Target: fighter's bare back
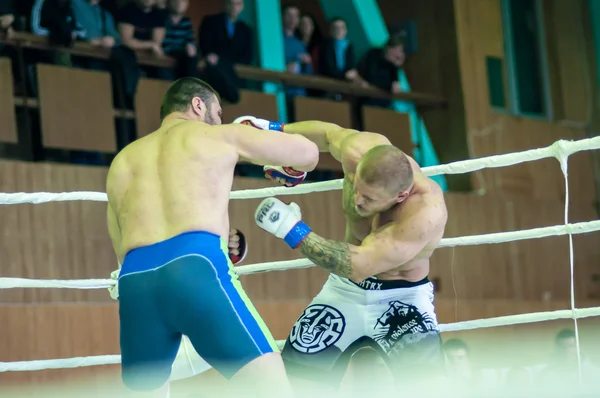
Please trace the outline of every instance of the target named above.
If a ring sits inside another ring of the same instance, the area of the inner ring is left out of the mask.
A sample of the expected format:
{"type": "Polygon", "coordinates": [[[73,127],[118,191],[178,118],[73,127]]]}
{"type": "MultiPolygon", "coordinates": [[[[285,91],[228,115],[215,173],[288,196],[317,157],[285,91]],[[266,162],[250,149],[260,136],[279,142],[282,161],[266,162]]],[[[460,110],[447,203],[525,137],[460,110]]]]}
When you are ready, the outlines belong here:
{"type": "Polygon", "coordinates": [[[236,148],[223,139],[227,126],[212,126],[196,121],[176,119],[164,122],[159,130],[134,142],[121,151],[111,165],[107,181],[107,191],[111,200],[110,205],[118,221],[122,237],[118,253],[121,258],[131,249],[163,240],[186,231],[201,230],[211,232],[226,239],[229,232],[228,203],[233,180],[233,169],[239,158],[236,148]]]}

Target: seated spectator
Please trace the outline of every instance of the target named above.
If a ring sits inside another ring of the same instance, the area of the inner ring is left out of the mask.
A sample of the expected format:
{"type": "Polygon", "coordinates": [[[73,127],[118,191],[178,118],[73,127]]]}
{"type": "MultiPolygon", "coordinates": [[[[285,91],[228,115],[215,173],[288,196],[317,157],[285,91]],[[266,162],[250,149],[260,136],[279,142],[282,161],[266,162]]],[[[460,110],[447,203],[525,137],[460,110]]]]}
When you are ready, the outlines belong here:
{"type": "Polygon", "coordinates": [[[77,22],[74,13],[71,0],[36,0],[33,7],[31,17],[31,29],[33,34],[40,36],[48,36],[52,43],[67,46],[71,46],[77,38],[85,36],[85,31],[77,22]]]}
{"type": "Polygon", "coordinates": [[[328,77],[341,80],[345,80],[359,84],[363,86],[368,86],[368,83],[363,80],[356,69],[356,64],[353,47],[347,37],[347,26],[345,21],[341,18],[333,18],[329,23],[330,33],[330,37],[325,40],[321,47],[319,57],[319,74],[328,77]]]}
{"type": "MultiPolygon", "coordinates": [[[[579,385],[579,367],[575,332],[571,329],[563,329],[556,334],[555,341],[555,350],[549,362],[540,372],[538,376],[538,381],[540,385],[552,387],[554,389],[561,389],[570,390],[579,385]]],[[[581,374],[584,385],[588,387],[592,385],[598,374],[600,374],[600,369],[593,365],[584,353],[580,353],[581,365],[581,374]]]]}
{"type": "MultiPolygon", "coordinates": [[[[289,73],[300,74],[312,74],[312,59],[301,40],[296,37],[295,33],[298,28],[300,20],[300,12],[297,6],[289,5],[283,9],[284,48],[284,52],[286,69],[289,73]]],[[[301,87],[292,87],[288,86],[286,89],[286,97],[288,118],[294,121],[294,96],[306,96],[306,90],[301,87]]]]}
{"type": "Polygon", "coordinates": [[[477,389],[481,388],[482,379],[480,374],[472,365],[468,346],[464,341],[455,338],[444,341],[443,348],[446,358],[448,374],[450,382],[458,389],[464,388],[477,389]]]}
{"type": "Polygon", "coordinates": [[[194,38],[194,30],[190,19],[185,14],[189,5],[189,0],[168,0],[167,7],[168,16],[166,22],[166,31],[165,38],[163,42],[163,50],[165,54],[175,59],[177,63],[176,70],[161,70],[161,77],[167,80],[174,80],[181,77],[188,76],[198,76],[197,66],[198,62],[198,54],[197,45],[194,38]]]}
{"type": "Polygon", "coordinates": [[[120,40],[112,15],[105,10],[100,6],[101,0],[72,0],[72,5],[75,17],[78,23],[84,31],[84,33],[81,38],[85,41],[96,47],[110,49],[119,44],[120,40]]]}
{"type": "MultiPolygon", "coordinates": [[[[362,60],[358,68],[360,76],[370,84],[384,90],[394,93],[399,93],[401,89],[398,79],[398,73],[405,61],[404,44],[404,40],[399,36],[394,36],[389,39],[384,48],[376,48],[369,50],[362,60]]],[[[390,107],[391,100],[371,99],[363,100],[363,104],[384,107],[390,107]]]]}
{"type": "Polygon", "coordinates": [[[253,50],[254,46],[252,29],[244,22],[239,19],[240,14],[244,8],[244,0],[225,0],[225,11],[219,14],[207,16],[203,20],[199,30],[199,39],[200,49],[206,60],[211,65],[216,66],[222,58],[233,64],[251,64],[253,57],[253,50]]]}
{"type": "Polygon", "coordinates": [[[78,67],[95,70],[107,71],[111,72],[114,100],[114,105],[118,108],[131,108],[139,73],[136,58],[132,51],[120,46],[120,39],[113,16],[101,6],[102,0],[71,0],[76,19],[85,32],[83,40],[96,47],[110,50],[110,56],[109,61],[86,57],[73,57],[73,64],[78,67]]]}
{"type": "Polygon", "coordinates": [[[123,45],[133,50],[148,50],[158,57],[164,56],[163,48],[162,44],[165,37],[166,31],[165,27],[166,21],[166,16],[164,12],[155,6],[155,0],[134,0],[123,7],[119,12],[119,31],[123,45]]]}

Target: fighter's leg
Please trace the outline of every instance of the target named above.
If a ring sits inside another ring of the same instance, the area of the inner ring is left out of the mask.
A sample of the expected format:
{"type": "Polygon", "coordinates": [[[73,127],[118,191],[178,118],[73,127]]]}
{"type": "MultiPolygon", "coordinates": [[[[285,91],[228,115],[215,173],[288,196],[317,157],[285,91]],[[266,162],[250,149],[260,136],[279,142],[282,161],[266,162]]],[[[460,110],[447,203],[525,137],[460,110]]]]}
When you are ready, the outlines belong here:
{"type": "Polygon", "coordinates": [[[346,297],[340,295],[326,284],[322,291],[301,314],[293,327],[282,351],[282,355],[290,380],[295,391],[309,392],[314,394],[338,391],[350,357],[345,353],[352,345],[364,335],[364,318],[361,306],[346,297]]]}
{"type": "Polygon", "coordinates": [[[181,339],[181,334],[173,331],[164,321],[155,303],[153,286],[155,275],[150,271],[126,275],[119,280],[119,306],[120,328],[120,341],[122,361],[122,378],[125,385],[132,390],[131,396],[158,397],[166,397],[168,392],[168,381],[171,371],[171,366],[177,353],[181,339]]]}
{"type": "Polygon", "coordinates": [[[372,338],[381,348],[384,353],[384,358],[393,374],[396,385],[402,385],[404,390],[417,392],[422,390],[423,385],[435,386],[445,377],[445,359],[443,354],[440,334],[430,295],[425,286],[417,289],[398,289],[389,296],[376,303],[369,305],[369,321],[372,325],[372,338]]]}
{"type": "Polygon", "coordinates": [[[202,358],[224,376],[232,380],[230,387],[234,390],[225,392],[224,396],[267,397],[271,394],[281,397],[291,397],[292,393],[276,343],[256,310],[243,290],[235,274],[228,271],[227,266],[199,255],[191,255],[180,259],[170,266],[169,272],[162,278],[178,280],[178,308],[172,311],[172,322],[183,333],[188,336],[195,349],[202,358]]]}

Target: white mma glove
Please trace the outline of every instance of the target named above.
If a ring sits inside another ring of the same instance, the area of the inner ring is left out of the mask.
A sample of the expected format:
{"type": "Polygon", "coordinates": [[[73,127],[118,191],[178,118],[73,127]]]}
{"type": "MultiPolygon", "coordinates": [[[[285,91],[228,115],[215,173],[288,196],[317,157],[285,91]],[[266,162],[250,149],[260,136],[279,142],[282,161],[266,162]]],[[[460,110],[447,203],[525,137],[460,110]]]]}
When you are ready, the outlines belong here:
{"type": "MultiPolygon", "coordinates": [[[[306,172],[298,171],[290,167],[264,165],[263,170],[268,178],[277,181],[281,181],[285,186],[292,187],[301,183],[305,178],[307,174],[306,172]]],[[[258,118],[251,116],[241,116],[234,120],[233,124],[242,124],[254,127],[263,130],[270,130],[283,132],[284,128],[284,123],[268,121],[268,120],[258,118]]]]}
{"type": "Polygon", "coordinates": [[[270,130],[283,132],[284,127],[284,123],[279,122],[275,122],[250,116],[242,116],[237,118],[232,122],[235,124],[241,124],[251,126],[263,130],[270,130]]]}
{"type": "Polygon", "coordinates": [[[294,203],[288,205],[278,199],[272,197],[263,200],[256,210],[255,215],[255,221],[259,227],[268,232],[285,241],[293,249],[297,248],[300,244],[312,230],[311,228],[302,221],[301,211],[298,205],[294,203]]]}

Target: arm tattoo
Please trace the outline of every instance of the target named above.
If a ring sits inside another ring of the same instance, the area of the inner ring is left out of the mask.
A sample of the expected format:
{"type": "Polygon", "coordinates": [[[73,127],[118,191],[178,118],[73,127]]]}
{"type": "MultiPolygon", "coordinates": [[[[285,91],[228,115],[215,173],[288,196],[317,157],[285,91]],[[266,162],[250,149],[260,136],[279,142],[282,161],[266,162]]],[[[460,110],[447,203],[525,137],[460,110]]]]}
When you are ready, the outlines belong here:
{"type": "Polygon", "coordinates": [[[330,272],[342,277],[348,278],[353,274],[352,259],[352,255],[354,254],[347,243],[338,241],[325,239],[314,233],[310,233],[300,245],[300,251],[315,264],[330,272]]]}

